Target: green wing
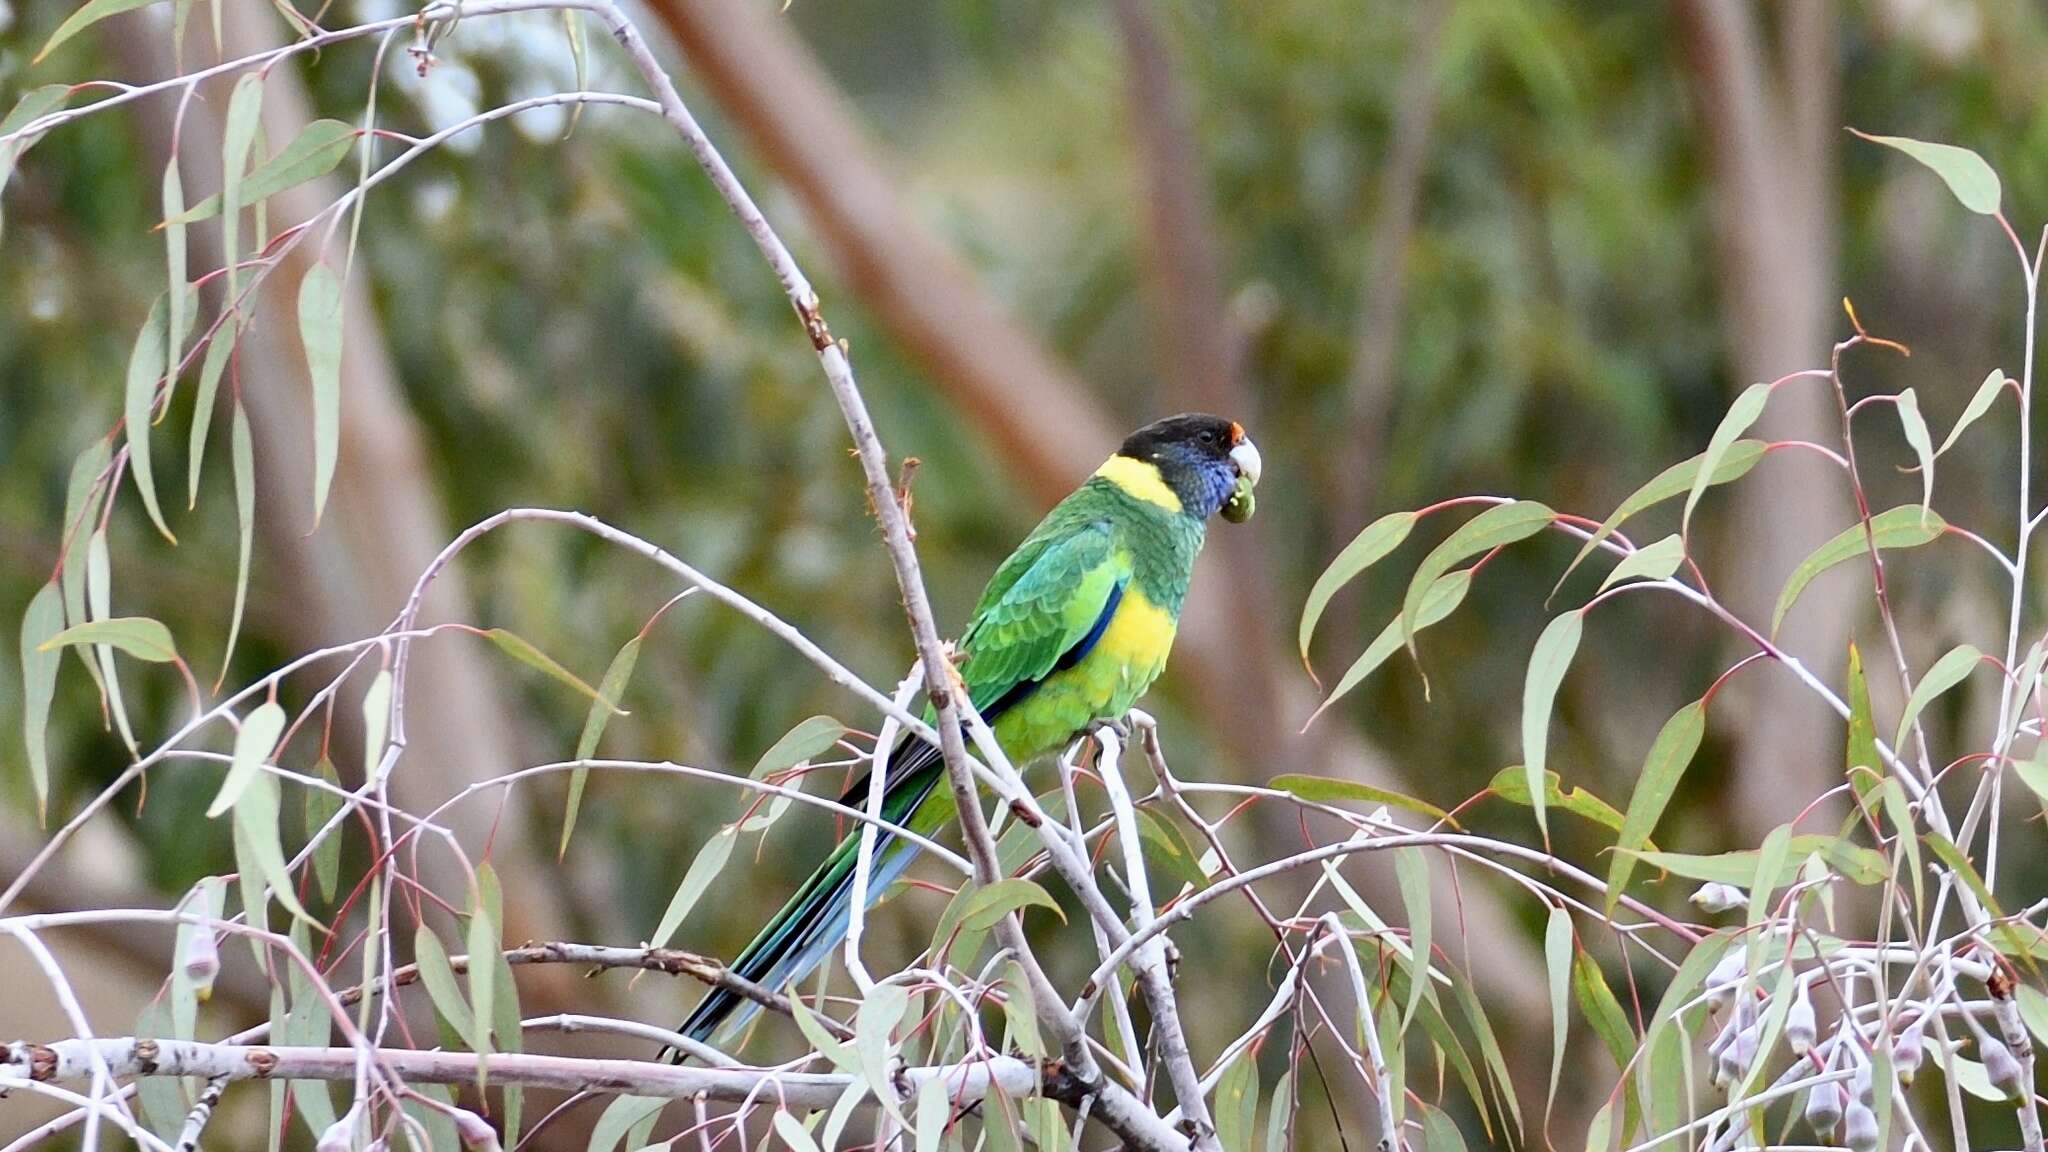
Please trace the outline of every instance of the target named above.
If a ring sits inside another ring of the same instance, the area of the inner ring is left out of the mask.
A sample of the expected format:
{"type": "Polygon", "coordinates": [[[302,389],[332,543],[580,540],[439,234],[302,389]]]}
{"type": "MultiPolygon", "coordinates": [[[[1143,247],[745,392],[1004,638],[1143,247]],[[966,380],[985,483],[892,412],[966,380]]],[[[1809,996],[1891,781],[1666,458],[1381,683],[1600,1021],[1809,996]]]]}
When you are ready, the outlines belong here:
{"type": "Polygon", "coordinates": [[[1106,518],[1065,526],[1050,522],[999,569],[959,644],[965,656],[959,671],[975,705],[986,715],[1013,692],[1040,680],[1093,641],[1131,574],[1130,558],[1115,547],[1114,532],[1106,518]]]}
{"type": "MultiPolygon", "coordinates": [[[[1077,661],[1099,637],[1132,573],[1130,555],[1118,548],[1110,522],[1070,502],[1058,508],[997,572],[960,643],[966,657],[959,670],[975,705],[989,720],[1057,668],[1077,661]]],[[[858,832],[850,833],[732,963],[734,973],[777,990],[816,967],[844,935],[851,906],[851,886],[858,832]]],[[[951,796],[936,786],[943,773],[936,747],[911,738],[893,750],[885,773],[884,818],[928,831],[950,812],[951,796]]],[[[696,1039],[708,1039],[728,1017],[748,1018],[756,1010],[723,986],[705,995],[680,1030],[696,1039]]],[[[879,840],[871,898],[878,897],[915,856],[915,847],[885,833],[879,840]]],[[[846,792],[843,804],[865,804],[868,788],[865,778],[846,792]]]]}

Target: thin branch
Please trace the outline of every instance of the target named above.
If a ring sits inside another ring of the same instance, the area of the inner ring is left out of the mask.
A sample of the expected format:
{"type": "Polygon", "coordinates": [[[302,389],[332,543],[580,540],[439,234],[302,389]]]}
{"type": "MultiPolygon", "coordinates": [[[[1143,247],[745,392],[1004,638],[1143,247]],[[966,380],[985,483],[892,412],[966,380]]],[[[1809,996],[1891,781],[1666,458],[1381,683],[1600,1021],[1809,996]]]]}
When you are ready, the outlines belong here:
{"type": "MultiPolygon", "coordinates": [[[[1150,1010],[1160,1062],[1165,1068],[1196,1148],[1220,1148],[1179,1014],[1168,963],[1168,941],[1159,936],[1133,954],[1133,964],[1150,1010]]],[[[1100,747],[1098,770],[1115,815],[1131,900],[1133,924],[1141,934],[1154,920],[1153,904],[1135,811],[1120,771],[1121,741],[1111,729],[1099,728],[1094,735],[1100,747]]]]}
{"type": "Polygon", "coordinates": [[[229,1081],[226,1076],[217,1076],[208,1081],[189,1113],[183,1126],[176,1146],[177,1152],[197,1152],[199,1141],[214,1109],[219,1103],[229,1081]]]}
{"type": "MultiPolygon", "coordinates": [[[[745,1102],[766,1088],[784,1107],[805,1110],[830,1109],[859,1079],[851,1076],[761,1069],[688,1067],[653,1061],[591,1059],[520,1053],[493,1053],[480,1058],[472,1053],[383,1049],[378,1059],[406,1083],[474,1084],[482,1073],[494,1084],[639,1095],[675,1099],[702,1096],[716,1101],[745,1102]]],[[[15,1042],[0,1057],[0,1081],[58,1084],[87,1079],[93,1062],[102,1061],[118,1076],[198,1076],[235,1081],[257,1079],[353,1081],[359,1054],[349,1047],[266,1046],[125,1037],[93,1041],[65,1040],[48,1045],[15,1042]]],[[[956,1103],[980,1101],[993,1081],[1007,1096],[1020,1097],[1040,1090],[1043,1080],[1030,1064],[998,1055],[952,1065],[904,1068],[899,1075],[913,1088],[927,1080],[940,1080],[956,1103]]]]}
{"type": "MultiPolygon", "coordinates": [[[[639,32],[614,3],[606,0],[595,9],[662,106],[664,118],[677,130],[728,207],[737,216],[782,286],[811,343],[855,445],[866,481],[870,508],[879,521],[925,675],[926,693],[937,718],[938,739],[961,827],[979,883],[992,884],[1001,874],[994,842],[981,809],[973,771],[960,730],[961,692],[946,648],[937,629],[922,578],[905,510],[896,498],[886,455],[856,383],[844,346],[832,337],[810,284],[769,222],[686,106],[639,32]]],[[[1084,1035],[1038,963],[1014,912],[999,923],[1000,939],[1012,950],[1033,986],[1042,1021],[1060,1045],[1071,1072],[1097,1099],[1095,1113],[1130,1144],[1151,1148],[1178,1148],[1184,1144],[1140,1101],[1120,1097],[1122,1090],[1102,1076],[1084,1035]]],[[[1048,846],[1059,857],[1057,825],[1039,820],[1048,846]]],[[[1086,872],[1065,876],[1078,891],[1092,888],[1092,877],[1086,872]]]]}

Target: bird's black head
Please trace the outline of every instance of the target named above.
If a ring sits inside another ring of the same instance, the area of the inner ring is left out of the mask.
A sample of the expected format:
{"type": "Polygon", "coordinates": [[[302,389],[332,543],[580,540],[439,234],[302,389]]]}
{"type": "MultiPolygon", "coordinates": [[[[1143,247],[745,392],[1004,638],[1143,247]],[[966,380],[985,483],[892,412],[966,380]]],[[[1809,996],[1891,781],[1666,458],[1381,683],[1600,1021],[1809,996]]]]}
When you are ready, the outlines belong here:
{"type": "Polygon", "coordinates": [[[1210,414],[1190,413],[1169,417],[1144,426],[1125,439],[1117,455],[1153,465],[1188,515],[1205,520],[1231,499],[1241,477],[1253,485],[1258,481],[1261,463],[1258,451],[1239,424],[1210,414]]]}

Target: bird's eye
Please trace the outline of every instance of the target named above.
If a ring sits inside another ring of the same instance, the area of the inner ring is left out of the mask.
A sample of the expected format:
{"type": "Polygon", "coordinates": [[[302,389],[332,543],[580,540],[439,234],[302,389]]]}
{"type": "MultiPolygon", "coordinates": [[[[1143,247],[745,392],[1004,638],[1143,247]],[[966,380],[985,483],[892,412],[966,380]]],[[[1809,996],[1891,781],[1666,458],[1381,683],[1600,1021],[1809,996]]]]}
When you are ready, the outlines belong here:
{"type": "Polygon", "coordinates": [[[1216,435],[1213,430],[1205,429],[1199,433],[1199,439],[1206,444],[1213,444],[1216,440],[1216,435]]]}

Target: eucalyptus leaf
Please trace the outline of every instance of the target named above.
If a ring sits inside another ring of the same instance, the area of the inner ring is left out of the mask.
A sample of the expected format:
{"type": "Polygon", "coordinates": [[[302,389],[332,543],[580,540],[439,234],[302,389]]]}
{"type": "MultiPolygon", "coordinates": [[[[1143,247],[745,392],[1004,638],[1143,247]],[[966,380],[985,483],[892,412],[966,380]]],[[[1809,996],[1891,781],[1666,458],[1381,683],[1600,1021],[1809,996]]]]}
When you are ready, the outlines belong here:
{"type": "Polygon", "coordinates": [[[1882,551],[1923,546],[1945,533],[1948,527],[1940,515],[1910,504],[1889,509],[1872,517],[1867,528],[1862,522],[1851,526],[1814,550],[1795,569],[1781,592],[1773,612],[1771,634],[1775,636],[1786,615],[1809,584],[1822,573],[1838,565],[1868,555],[1871,541],[1882,551]]]}
{"type": "Polygon", "coordinates": [[[207,441],[218,400],[219,383],[234,352],[242,330],[235,317],[228,317],[220,322],[209,339],[197,382],[192,425],[188,436],[188,510],[195,508],[207,441]]]}
{"type": "Polygon", "coordinates": [[[231,458],[238,527],[238,553],[234,599],[229,631],[222,659],[221,681],[224,681],[236,647],[246,606],[253,550],[256,488],[253,441],[249,419],[238,396],[234,402],[231,426],[231,458]]]}
{"type": "Polygon", "coordinates": [[[786,771],[831,749],[848,730],[841,722],[831,716],[817,715],[805,719],[776,741],[759,759],[749,773],[749,778],[759,780],[786,771]]]}
{"type": "Polygon", "coordinates": [[[206,811],[208,819],[215,818],[231,809],[254,779],[261,774],[261,766],[270,759],[288,718],[282,707],[273,699],[261,705],[242,720],[234,741],[230,768],[216,796],[206,811]]]}
{"type": "Polygon", "coordinates": [[[1329,602],[1339,590],[1394,550],[1409,534],[1417,520],[1415,512],[1398,512],[1382,516],[1364,529],[1346,546],[1316,580],[1305,601],[1298,632],[1298,641],[1301,658],[1307,665],[1309,648],[1315,629],[1329,602]]]}
{"type": "MultiPolygon", "coordinates": [[[[1581,786],[1574,786],[1568,791],[1563,790],[1559,774],[1547,770],[1544,774],[1543,792],[1545,804],[1587,819],[1618,832],[1624,824],[1623,815],[1611,805],[1581,786]]],[[[1489,781],[1488,790],[1502,799],[1525,806],[1531,806],[1529,783],[1524,767],[1517,765],[1502,769],[1489,781]]]]}
{"type": "MultiPolygon", "coordinates": [[[[1401,618],[1390,621],[1347,670],[1306,723],[1312,724],[1325,711],[1346,695],[1402,647],[1401,618]]],[[[1413,625],[1414,631],[1419,632],[1447,618],[1462,602],[1471,587],[1474,570],[1466,568],[1438,577],[1425,594],[1413,625]]]]}
{"type": "MultiPolygon", "coordinates": [[[[625,1135],[644,1120],[657,1115],[670,1102],[664,1098],[623,1095],[614,1098],[600,1115],[592,1128],[586,1152],[614,1152],[625,1135]]],[[[442,1152],[438,1147],[433,1152],[442,1152]]]]}
{"type": "Polygon", "coordinates": [[[485,632],[485,636],[504,652],[521,662],[546,674],[591,700],[602,704],[613,712],[619,712],[598,691],[524,638],[506,629],[493,627],[485,632]]]}
{"type": "MultiPolygon", "coordinates": [[[[1642,769],[1618,834],[1617,847],[1627,849],[1640,849],[1647,845],[1658,821],[1699,748],[1705,732],[1705,700],[1688,703],[1668,719],[1653,742],[1642,769]]],[[[1610,865],[1604,909],[1611,915],[1625,889],[1637,859],[1627,852],[1615,852],[1610,865]]]]}
{"type": "Polygon", "coordinates": [[[1548,835],[1545,796],[1541,787],[1547,755],[1548,728],[1556,694],[1583,635],[1584,615],[1573,610],[1554,618],[1539,637],[1528,665],[1524,688],[1521,728],[1526,778],[1532,799],[1531,807],[1539,828],[1547,843],[1548,835]]]}
{"type": "Polygon", "coordinates": [[[1603,592],[1613,585],[1629,579],[1656,581],[1667,579],[1675,573],[1684,560],[1684,542],[1680,536],[1673,534],[1635,550],[1624,557],[1601,583],[1598,590],[1603,592]]]}
{"type": "Polygon", "coordinates": [[[54,647],[68,636],[75,638],[81,629],[91,630],[93,624],[113,624],[118,619],[124,622],[113,629],[114,635],[88,635],[104,692],[106,705],[113,718],[124,745],[134,754],[140,750],[127,713],[113,656],[118,638],[135,646],[131,654],[153,662],[165,662],[172,657],[161,656],[170,646],[168,629],[150,628],[136,618],[114,618],[111,611],[111,561],[105,526],[95,529],[87,540],[85,563],[85,594],[90,623],[76,624],[43,646],[54,647]]]}
{"type": "Polygon", "coordinates": [[[1681,518],[1682,530],[1689,530],[1690,520],[1701,496],[1714,482],[1714,477],[1725,457],[1739,438],[1760,416],[1770,396],[1771,386],[1765,383],[1755,383],[1746,388],[1731,406],[1711,436],[1707,448],[1701,455],[1687,494],[1681,518]]]}
{"type": "Polygon", "coordinates": [[[434,1008],[453,1033],[467,1040],[475,1034],[474,1014],[458,983],[446,950],[430,927],[421,923],[414,938],[414,958],[420,979],[434,1008]]]}
{"type": "MultiPolygon", "coordinates": [[[[251,70],[239,76],[229,99],[222,136],[223,198],[227,203],[239,203],[239,191],[246,169],[248,156],[259,129],[264,77],[263,70],[251,70]]],[[[224,308],[239,313],[241,297],[239,286],[240,247],[238,234],[241,212],[227,212],[222,220],[221,234],[226,287],[224,308]]]]}
{"type": "Polygon", "coordinates": [[[363,723],[364,779],[374,779],[380,770],[386,747],[394,680],[390,669],[380,668],[365,691],[361,705],[363,723]]]}
{"type": "Polygon", "coordinates": [[[1267,780],[1268,787],[1287,792],[1303,800],[1326,804],[1352,803],[1372,807],[1383,805],[1409,811],[1458,828],[1458,822],[1444,810],[1427,802],[1397,792],[1356,781],[1304,774],[1283,774],[1267,780]]]}
{"type": "Polygon", "coordinates": [[[737,827],[729,825],[723,827],[701,847],[673,896],[654,934],[649,938],[648,947],[656,948],[666,947],[677,929],[725,865],[737,839],[737,827]]]}
{"type": "MultiPolygon", "coordinates": [[[[1409,923],[1410,947],[1417,973],[1426,973],[1432,960],[1432,899],[1430,875],[1427,858],[1420,848],[1400,847],[1393,850],[1396,877],[1409,923]]],[[[1430,983],[1424,974],[1409,979],[1410,991],[1403,1011],[1402,1024],[1404,1031],[1411,1025],[1430,983]]]]}
{"type": "Polygon", "coordinates": [[[54,579],[42,587],[31,600],[23,617],[19,640],[23,699],[23,721],[29,771],[35,797],[39,824],[46,820],[49,783],[47,728],[62,653],[42,647],[63,630],[62,593],[54,579]]]}
{"type": "Polygon", "coordinates": [[[1978,154],[1968,149],[1952,145],[1927,142],[1905,137],[1874,135],[1851,129],[1859,138],[1903,152],[1937,174],[1947,185],[1958,201],[1970,211],[1984,215],[1996,215],[2000,210],[2001,186],[1997,174],[1978,154]]]}
{"type": "MultiPolygon", "coordinates": [[[[100,438],[92,441],[74,460],[67,480],[64,519],[65,538],[59,577],[66,620],[73,625],[89,619],[87,609],[87,581],[91,537],[94,533],[92,510],[87,506],[94,501],[111,460],[110,439],[100,438]]],[[[104,699],[106,688],[97,657],[93,652],[81,649],[77,654],[104,699]]]]}
{"type": "Polygon", "coordinates": [[[166,540],[175,543],[175,537],[165,523],[155,488],[149,431],[152,425],[157,382],[163,378],[171,293],[159,295],[152,306],[131,350],[124,391],[124,426],[129,447],[129,470],[151,521],[166,540]]]}
{"type": "Polygon", "coordinates": [[[80,33],[108,17],[152,5],[160,0],[90,0],[62,22],[32,59],[31,64],[39,63],[54,50],[80,33]]]}
{"type": "MultiPolygon", "coordinates": [[[[282,149],[245,175],[234,196],[237,208],[247,208],[283,191],[326,175],[348,153],[356,138],[356,128],[340,120],[320,119],[309,123],[282,149]]],[[[219,214],[223,200],[218,193],[203,199],[172,218],[167,211],[167,224],[182,225],[206,220],[219,214]]]]}
{"type": "Polygon", "coordinates": [[[1908,734],[1928,704],[1965,680],[1983,659],[1983,655],[1974,645],[1962,644],[1945,653],[1915,685],[1900,718],[1892,747],[1896,752],[1904,748],[1908,734]]]}
{"type": "MultiPolygon", "coordinates": [[[[1629,496],[1604,520],[1583,545],[1558,581],[1553,594],[1579,565],[1626,521],[1652,506],[1690,492],[1707,457],[1703,453],[1665,469],[1629,496]]],[[[1730,444],[1707,473],[1709,487],[1731,482],[1745,476],[1764,455],[1768,447],[1763,441],[1744,439],[1730,444]]]]}
{"type": "Polygon", "coordinates": [[[258,771],[243,786],[233,805],[235,833],[245,840],[245,847],[258,870],[263,884],[292,916],[318,926],[297,900],[293,883],[282,852],[279,827],[280,799],[278,783],[270,774],[258,771]]]}
{"type": "Polygon", "coordinates": [[[144,617],[111,617],[91,620],[63,630],[38,645],[38,652],[52,652],[70,645],[106,645],[138,660],[155,663],[168,663],[177,660],[176,648],[168,628],[158,621],[144,617]]]}
{"type": "Polygon", "coordinates": [[[165,167],[162,180],[161,201],[165,219],[168,317],[167,332],[171,335],[167,341],[163,360],[165,389],[163,411],[167,413],[179,370],[183,343],[193,317],[197,296],[188,292],[187,272],[187,238],[185,226],[174,219],[183,212],[183,189],[178,160],[174,155],[165,167]]]}
{"type": "MultiPolygon", "coordinates": [[[[590,703],[575,751],[575,760],[589,760],[595,753],[606,727],[634,672],[641,645],[641,636],[635,635],[626,642],[616,654],[600,681],[597,698],[590,703]]],[[[558,859],[565,856],[576,824],[589,771],[588,767],[578,767],[572,772],[558,848],[558,859]]]]}
{"type": "Polygon", "coordinates": [[[1936,457],[1946,453],[1964,431],[1986,413],[2005,387],[2006,377],[2003,369],[1993,369],[1978,386],[1963,412],[1935,452],[1936,457]]]}
{"type": "MultiPolygon", "coordinates": [[[[496,968],[488,958],[500,951],[500,939],[497,927],[483,905],[483,896],[479,890],[469,912],[466,929],[466,948],[470,960],[467,970],[471,1027],[467,1038],[473,1052],[483,1056],[494,1050],[491,1031],[492,1015],[492,998],[495,992],[496,968]]],[[[484,1062],[478,1061],[476,1084],[480,1092],[485,1086],[486,1074],[484,1062]]]]}
{"type": "Polygon", "coordinates": [[[1214,1120],[1217,1140],[1225,1152],[1254,1152],[1254,1139],[1256,1111],[1261,1095],[1256,1057],[1248,1051],[1237,1056],[1223,1074],[1215,1093],[1214,1120]]]}
{"type": "Polygon", "coordinates": [[[308,368],[313,403],[314,521],[317,527],[326,502],[337,460],[340,428],[340,400],[344,298],[341,278],[324,263],[314,263],[301,282],[297,305],[300,338],[308,368]]]}
{"type": "Polygon", "coordinates": [[[1039,885],[1027,879],[1012,877],[969,889],[961,906],[959,921],[963,927],[972,930],[992,929],[1004,916],[1027,907],[1040,907],[1048,909],[1064,922],[1065,914],[1056,901],[1039,885]]]}
{"type": "Polygon", "coordinates": [[[1915,455],[1922,484],[1921,507],[1924,515],[1930,511],[1934,485],[1934,469],[1936,456],[1928,427],[1913,389],[1907,388],[1898,395],[1896,405],[1904,436],[1915,455]]]}
{"type": "Polygon", "coordinates": [[[1545,935],[1545,952],[1553,1036],[1551,1064],[1546,1102],[1546,1114],[1553,1108],[1568,1037],[1569,1025],[1568,1002],[1571,964],[1574,952],[1574,938],[1569,911],[1553,904],[1549,909],[1545,935]]]}
{"type": "Polygon", "coordinates": [[[1399,622],[1402,641],[1412,652],[1415,634],[1420,630],[1423,605],[1439,579],[1465,560],[1504,545],[1528,538],[1553,522],[1557,515],[1545,505],[1532,501],[1516,501],[1491,507],[1463,524],[1426,556],[1413,575],[1404,598],[1399,622]]]}
{"type": "MultiPolygon", "coordinates": [[[[324,901],[331,902],[334,898],[339,878],[340,852],[343,842],[344,828],[338,827],[315,847],[312,861],[318,886],[324,901]]],[[[303,809],[306,833],[310,837],[319,831],[341,809],[342,799],[336,792],[326,788],[309,786],[305,790],[303,809]]],[[[335,789],[340,786],[339,777],[331,760],[322,754],[316,765],[314,775],[335,789]]]]}

